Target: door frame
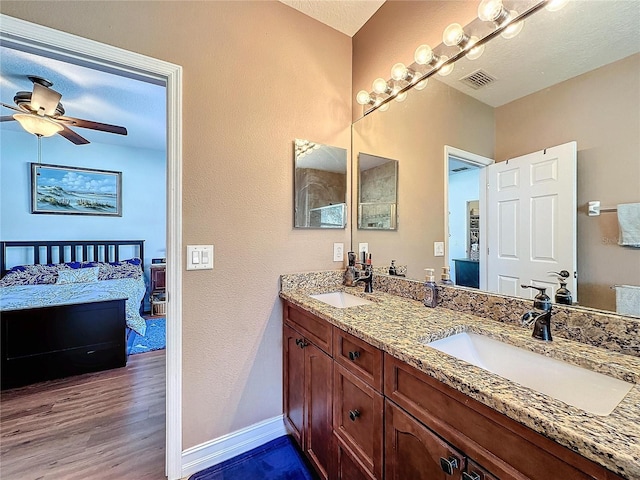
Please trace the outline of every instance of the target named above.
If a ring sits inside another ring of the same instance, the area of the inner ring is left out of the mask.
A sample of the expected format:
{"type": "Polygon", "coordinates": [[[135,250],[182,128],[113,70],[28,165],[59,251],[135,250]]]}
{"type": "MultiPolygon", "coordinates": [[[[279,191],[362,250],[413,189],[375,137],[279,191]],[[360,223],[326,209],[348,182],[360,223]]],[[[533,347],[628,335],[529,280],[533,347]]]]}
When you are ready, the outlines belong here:
{"type": "Polygon", "coordinates": [[[0,39],[5,45],[41,55],[68,61],[95,69],[114,72],[121,75],[166,86],[167,100],[167,267],[167,284],[168,300],[167,304],[166,387],[165,472],[170,480],[181,479],[182,472],[182,275],[182,73],[181,66],[36,24],[5,15],[0,13],[0,39]]]}
{"type": "MultiPolygon", "coordinates": [[[[446,145],[444,147],[444,257],[448,262],[449,252],[449,206],[448,201],[449,179],[449,157],[452,156],[467,163],[475,165],[479,167],[479,199],[480,211],[486,215],[487,203],[487,180],[486,167],[491,164],[496,163],[493,159],[457,148],[446,145]]],[[[487,250],[486,246],[487,232],[487,222],[480,220],[480,233],[481,245],[484,244],[479,253],[479,268],[480,272],[479,285],[479,290],[486,290],[487,284],[487,250]]]]}

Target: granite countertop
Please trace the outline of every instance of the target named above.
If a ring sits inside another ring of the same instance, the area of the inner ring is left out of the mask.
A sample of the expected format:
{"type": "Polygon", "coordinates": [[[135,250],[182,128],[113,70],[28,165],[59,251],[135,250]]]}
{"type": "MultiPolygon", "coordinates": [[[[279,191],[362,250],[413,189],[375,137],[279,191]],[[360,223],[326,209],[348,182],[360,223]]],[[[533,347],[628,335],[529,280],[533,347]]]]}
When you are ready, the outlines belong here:
{"type": "Polygon", "coordinates": [[[440,307],[427,308],[421,302],[383,292],[364,294],[362,288],[302,286],[298,289],[288,289],[280,292],[280,297],[315,314],[341,329],[358,337],[482,403],[630,480],[640,479],[640,358],[615,352],[557,337],[550,344],[531,338],[531,329],[503,323],[440,307]],[[589,413],[428,347],[423,344],[464,331],[483,334],[517,346],[624,380],[636,384],[610,415],[602,416],[589,413]],[[374,304],[339,309],[312,298],[308,294],[327,292],[341,290],[372,300],[374,304]]]}

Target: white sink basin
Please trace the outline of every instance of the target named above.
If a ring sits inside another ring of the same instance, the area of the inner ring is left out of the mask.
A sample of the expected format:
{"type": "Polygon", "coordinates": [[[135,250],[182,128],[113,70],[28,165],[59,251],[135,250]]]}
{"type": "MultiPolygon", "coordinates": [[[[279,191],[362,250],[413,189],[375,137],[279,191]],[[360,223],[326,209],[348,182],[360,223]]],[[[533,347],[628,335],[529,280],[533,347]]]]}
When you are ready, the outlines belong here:
{"type": "Polygon", "coordinates": [[[631,389],[633,384],[583,368],[495,340],[485,336],[472,333],[461,333],[425,344],[431,347],[532,389],[596,415],[604,416],[609,415],[631,389]]]}
{"type": "Polygon", "coordinates": [[[320,294],[310,295],[310,297],[337,308],[346,308],[356,306],[373,304],[373,302],[363,298],[346,293],[347,292],[338,291],[334,292],[320,294]]]}

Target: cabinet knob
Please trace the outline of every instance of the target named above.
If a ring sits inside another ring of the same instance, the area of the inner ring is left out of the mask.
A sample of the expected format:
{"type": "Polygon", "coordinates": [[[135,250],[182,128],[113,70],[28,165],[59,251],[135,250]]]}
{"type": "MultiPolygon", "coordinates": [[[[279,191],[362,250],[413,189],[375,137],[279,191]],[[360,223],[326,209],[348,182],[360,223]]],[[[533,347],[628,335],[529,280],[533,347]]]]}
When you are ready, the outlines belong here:
{"type": "Polygon", "coordinates": [[[349,413],[349,417],[351,421],[355,421],[360,415],[360,414],[359,410],[350,410],[349,413]]]}
{"type": "Polygon", "coordinates": [[[296,345],[298,345],[301,349],[306,347],[309,344],[303,339],[296,339],[295,341],[296,345]]]}
{"type": "Polygon", "coordinates": [[[459,462],[457,458],[453,456],[451,456],[447,459],[440,457],[440,465],[442,470],[448,475],[452,475],[459,465],[459,462]]]}
{"type": "Polygon", "coordinates": [[[354,361],[360,357],[360,352],[358,351],[350,351],[349,353],[348,351],[348,356],[351,361],[354,361]]]}
{"type": "Polygon", "coordinates": [[[481,480],[481,475],[476,472],[463,472],[462,475],[462,480],[481,480]]]}

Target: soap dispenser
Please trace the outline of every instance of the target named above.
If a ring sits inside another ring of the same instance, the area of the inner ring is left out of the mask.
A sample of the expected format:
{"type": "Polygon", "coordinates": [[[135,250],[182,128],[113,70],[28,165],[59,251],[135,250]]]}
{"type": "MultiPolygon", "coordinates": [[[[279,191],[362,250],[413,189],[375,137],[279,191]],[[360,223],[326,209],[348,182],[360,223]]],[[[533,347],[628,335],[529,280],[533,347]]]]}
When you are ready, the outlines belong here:
{"type": "Polygon", "coordinates": [[[433,308],[437,306],[437,287],[435,282],[434,269],[430,268],[425,268],[426,276],[424,286],[424,298],[423,302],[425,306],[433,308]]]}
{"type": "Polygon", "coordinates": [[[353,252],[348,252],[348,265],[344,273],[343,278],[343,285],[351,287],[355,285],[355,281],[357,278],[357,272],[355,267],[356,261],[356,254],[353,252]]]}
{"type": "Polygon", "coordinates": [[[560,287],[556,292],[554,298],[556,304],[572,305],[572,296],[570,291],[566,287],[567,284],[566,279],[570,276],[569,272],[565,270],[561,270],[560,272],[549,272],[557,275],[560,287]]]}
{"type": "Polygon", "coordinates": [[[443,268],[442,266],[441,280],[441,284],[446,285],[454,285],[453,281],[450,278],[450,267],[446,266],[444,266],[443,268]]]}

